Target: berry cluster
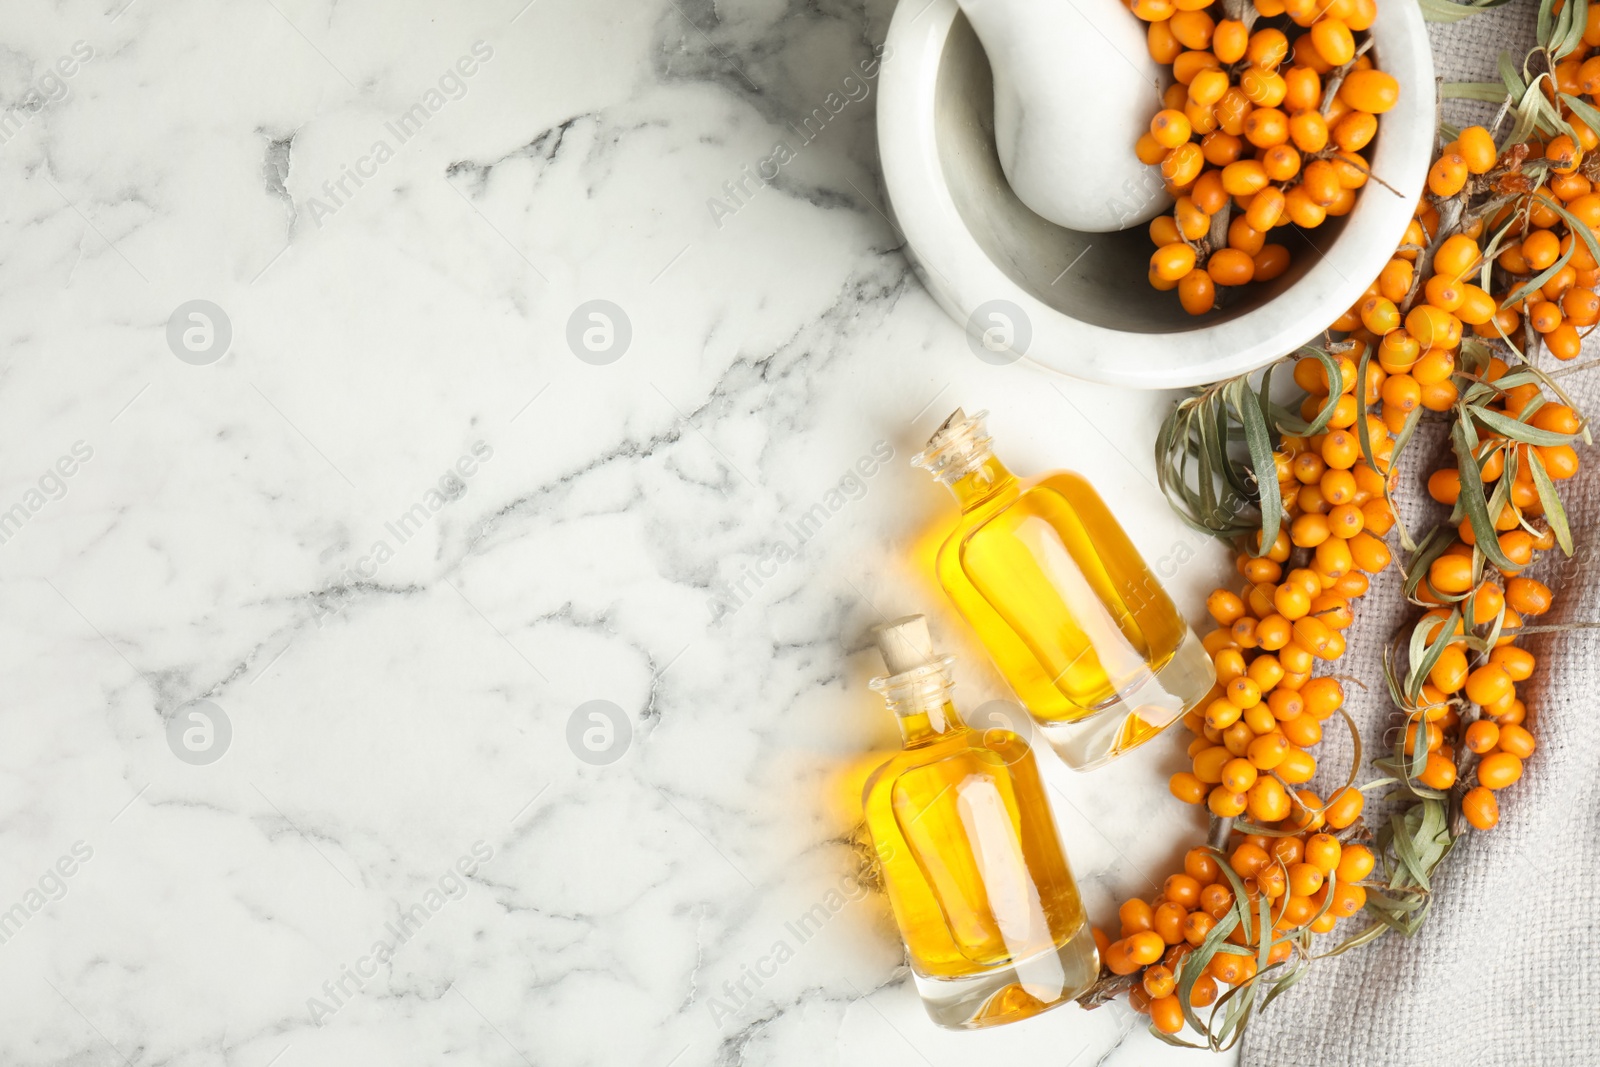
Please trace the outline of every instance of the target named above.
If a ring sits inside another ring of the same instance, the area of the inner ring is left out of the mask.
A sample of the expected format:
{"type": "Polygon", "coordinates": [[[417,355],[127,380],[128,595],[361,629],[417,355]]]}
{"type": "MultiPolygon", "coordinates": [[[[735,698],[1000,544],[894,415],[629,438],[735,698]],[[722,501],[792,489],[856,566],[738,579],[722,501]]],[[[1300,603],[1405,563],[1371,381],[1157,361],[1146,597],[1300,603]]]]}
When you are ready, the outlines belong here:
{"type": "Polygon", "coordinates": [[[1370,177],[1362,152],[1377,131],[1377,115],[1394,107],[1400,90],[1394,77],[1376,69],[1357,39],[1376,19],[1376,0],[1257,0],[1238,18],[1215,19],[1207,10],[1215,0],[1131,0],[1130,10],[1149,25],[1146,38],[1151,57],[1170,68],[1175,82],[1164,92],[1163,105],[1134,147],[1141,162],[1160,166],[1168,191],[1177,199],[1173,214],[1152,221],[1149,233],[1156,247],[1148,277],[1157,290],[1176,289],[1187,312],[1202,315],[1216,306],[1218,288],[1277,278],[1290,264],[1286,246],[1266,241],[1273,229],[1291,224],[1310,229],[1352,210],[1357,191],[1370,177]]]}

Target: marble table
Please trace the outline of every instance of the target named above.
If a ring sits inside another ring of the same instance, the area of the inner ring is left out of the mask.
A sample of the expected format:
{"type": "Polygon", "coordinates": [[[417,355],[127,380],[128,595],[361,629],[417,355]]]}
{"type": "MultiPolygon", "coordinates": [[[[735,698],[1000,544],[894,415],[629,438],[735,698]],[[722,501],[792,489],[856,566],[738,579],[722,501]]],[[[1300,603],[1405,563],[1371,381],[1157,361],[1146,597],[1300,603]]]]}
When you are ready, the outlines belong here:
{"type": "MultiPolygon", "coordinates": [[[[866,631],[883,616],[924,610],[960,664],[958,696],[971,708],[1006,694],[926,580],[925,531],[949,512],[945,493],[907,460],[951,408],[988,408],[1001,453],[1021,473],[1071,465],[1096,481],[1188,611],[1226,568],[1224,554],[1175,520],[1155,489],[1149,444],[1171,396],[1100,389],[979,358],[909,270],[877,185],[870,61],[891,5],[724,0],[466,0],[462,2],[65,0],[10,11],[0,65],[0,331],[0,556],[5,729],[0,753],[0,1062],[13,1065],[688,1064],[1211,1064],[1215,1057],[1166,1049],[1124,1007],[1074,1008],[983,1034],[941,1033],[923,1017],[882,899],[859,886],[851,794],[894,726],[865,685],[875,666],[866,631]]],[[[1094,915],[1166,873],[1202,825],[1163,792],[1182,745],[1163,741],[1101,773],[1075,776],[1044,754],[1058,819],[1094,915]]]]}

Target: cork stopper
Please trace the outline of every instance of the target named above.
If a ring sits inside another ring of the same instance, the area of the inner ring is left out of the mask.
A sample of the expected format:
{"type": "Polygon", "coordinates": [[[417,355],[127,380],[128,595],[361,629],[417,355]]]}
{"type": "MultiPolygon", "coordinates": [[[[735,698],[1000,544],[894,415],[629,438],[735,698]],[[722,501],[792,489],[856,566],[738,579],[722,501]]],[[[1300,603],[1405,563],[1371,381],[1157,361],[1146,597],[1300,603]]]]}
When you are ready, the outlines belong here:
{"type": "Polygon", "coordinates": [[[993,455],[992,443],[985,426],[986,410],[969,417],[958,407],[933,434],[922,452],[912,458],[912,465],[929,470],[934,478],[944,484],[949,485],[975,470],[993,455]]]}
{"type": "Polygon", "coordinates": [[[937,662],[925,616],[918,614],[902,617],[874,628],[878,647],[891,677],[937,662]]]}

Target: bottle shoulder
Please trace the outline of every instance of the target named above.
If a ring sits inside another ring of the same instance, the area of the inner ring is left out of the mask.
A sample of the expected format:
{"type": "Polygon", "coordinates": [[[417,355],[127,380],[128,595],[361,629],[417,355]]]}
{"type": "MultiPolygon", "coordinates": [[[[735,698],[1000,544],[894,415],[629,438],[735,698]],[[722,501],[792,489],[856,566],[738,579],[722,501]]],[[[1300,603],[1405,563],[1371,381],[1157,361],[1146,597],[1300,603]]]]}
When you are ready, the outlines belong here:
{"type": "Polygon", "coordinates": [[[1031,748],[1025,739],[1010,730],[995,728],[980,731],[969,727],[959,733],[930,744],[903,750],[889,758],[868,776],[863,788],[863,796],[869,806],[875,798],[886,799],[898,782],[907,777],[931,773],[956,777],[955,783],[974,772],[988,777],[1012,775],[1013,770],[1034,760],[1031,748]]]}

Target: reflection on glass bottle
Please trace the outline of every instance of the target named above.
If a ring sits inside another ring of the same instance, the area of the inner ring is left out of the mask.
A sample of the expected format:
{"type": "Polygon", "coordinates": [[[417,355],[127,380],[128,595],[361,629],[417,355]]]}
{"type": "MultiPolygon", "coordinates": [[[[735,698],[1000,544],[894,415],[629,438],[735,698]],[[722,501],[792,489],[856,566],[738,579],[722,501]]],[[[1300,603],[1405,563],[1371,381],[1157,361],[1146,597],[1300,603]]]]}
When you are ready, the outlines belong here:
{"type": "Polygon", "coordinates": [[[1100,960],[1052,817],[1034,756],[1025,739],[1006,729],[969,729],[951,701],[950,656],[934,656],[925,618],[912,615],[878,629],[878,641],[890,674],[872,681],[900,722],[904,748],[870,776],[863,791],[867,825],[884,872],[884,881],[927,1012],[940,1025],[956,1029],[985,1027],[1026,1018],[1077,997],[1097,979],[1100,960]]]}
{"type": "Polygon", "coordinates": [[[925,450],[912,460],[952,490],[962,510],[935,558],[938,580],[1064,761],[1079,770],[1099,765],[1147,740],[1203,699],[1215,680],[1211,661],[1100,496],[1082,476],[1064,471],[1020,481],[993,454],[981,413],[969,419],[959,408],[934,434],[925,450]]]}

